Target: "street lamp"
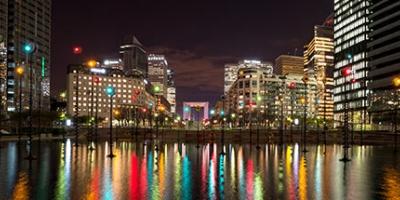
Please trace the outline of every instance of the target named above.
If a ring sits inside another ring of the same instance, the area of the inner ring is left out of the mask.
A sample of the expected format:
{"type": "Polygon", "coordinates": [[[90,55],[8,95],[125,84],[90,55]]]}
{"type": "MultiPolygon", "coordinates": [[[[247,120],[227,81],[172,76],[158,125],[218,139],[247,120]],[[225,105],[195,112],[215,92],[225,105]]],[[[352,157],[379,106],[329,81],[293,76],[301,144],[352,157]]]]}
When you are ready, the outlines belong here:
{"type": "Polygon", "coordinates": [[[303,126],[303,144],[304,142],[303,148],[303,152],[307,152],[306,146],[307,140],[306,134],[307,136],[307,108],[308,100],[307,102],[308,94],[308,77],[303,77],[302,81],[303,81],[305,89],[305,96],[303,100],[304,105],[303,126]]]}
{"type": "Polygon", "coordinates": [[[256,99],[257,103],[257,117],[256,115],[257,120],[256,127],[257,125],[256,129],[256,133],[257,141],[256,149],[260,149],[261,148],[259,144],[259,132],[260,132],[259,128],[259,124],[260,118],[259,120],[260,107],[260,103],[262,100],[262,99],[261,95],[257,95],[256,99]]]}
{"type": "Polygon", "coordinates": [[[291,93],[290,100],[290,104],[291,108],[290,113],[291,116],[290,117],[291,121],[290,119],[290,133],[291,141],[293,141],[293,121],[294,115],[293,117],[294,111],[294,96],[296,87],[296,83],[294,82],[290,82],[288,86],[288,87],[290,90],[290,95],[291,93]]]}
{"type": "Polygon", "coordinates": [[[17,67],[15,71],[19,78],[19,83],[18,81],[19,87],[19,106],[18,113],[19,111],[18,122],[18,139],[20,142],[21,136],[21,127],[22,121],[21,117],[22,113],[22,79],[24,72],[24,68],[20,66],[18,67],[17,67]]]}
{"type": "MultiPolygon", "coordinates": [[[[93,118],[94,114],[93,112],[94,104],[94,82],[95,84],[94,78],[94,74],[90,69],[92,69],[96,67],[97,65],[97,61],[93,59],[86,61],[86,66],[88,67],[90,72],[91,78],[91,88],[90,92],[91,98],[90,114],[90,118],[93,118]]],[[[90,120],[90,126],[89,143],[89,150],[94,150],[93,143],[92,145],[93,140],[94,124],[96,120],[97,122],[97,115],[95,120],[90,120]]],[[[76,50],[78,49],[73,49],[76,50]]]]}
{"type": "Polygon", "coordinates": [[[394,122],[394,126],[395,142],[395,150],[397,150],[397,142],[398,138],[397,133],[397,123],[398,107],[400,102],[398,98],[398,90],[400,87],[400,77],[395,77],[392,81],[392,83],[395,88],[395,99],[396,103],[395,106],[396,106],[394,110],[395,111],[394,122]]]}
{"type": "Polygon", "coordinates": [[[35,46],[31,43],[28,42],[23,45],[23,52],[25,53],[26,57],[26,65],[29,65],[29,81],[30,85],[29,92],[29,153],[26,159],[31,160],[35,159],[32,155],[32,142],[33,122],[32,118],[33,106],[33,73],[32,64],[29,64],[29,57],[31,56],[35,49],[35,46]]]}
{"type": "Polygon", "coordinates": [[[110,152],[108,156],[110,158],[116,157],[115,156],[113,153],[113,143],[112,132],[113,124],[112,126],[113,112],[113,98],[115,95],[115,88],[112,86],[107,86],[106,89],[106,93],[110,98],[110,103],[109,120],[109,138],[110,148],[110,152]]]}
{"type": "MultiPolygon", "coordinates": [[[[351,161],[350,160],[348,157],[348,153],[349,143],[348,139],[349,135],[348,131],[349,126],[348,122],[349,118],[348,113],[348,107],[349,107],[348,103],[348,99],[346,91],[345,90],[344,99],[344,112],[343,135],[343,145],[344,151],[343,158],[339,160],[345,162],[351,161]]],[[[345,79],[345,83],[347,83],[347,78],[352,74],[352,70],[351,67],[346,67],[341,70],[341,74],[344,79],[345,79]]],[[[352,57],[348,56],[349,59],[352,59],[350,58],[352,57]]]]}
{"type": "Polygon", "coordinates": [[[280,126],[279,130],[280,136],[280,142],[281,146],[283,144],[284,126],[284,102],[286,86],[286,76],[281,76],[280,78],[282,81],[282,91],[280,99],[281,106],[280,113],[280,126]]]}
{"type": "Polygon", "coordinates": [[[223,94],[221,97],[222,102],[223,106],[222,104],[222,109],[220,113],[221,114],[222,122],[222,128],[221,132],[222,130],[221,141],[221,153],[219,154],[224,155],[225,155],[223,144],[224,146],[224,144],[225,124],[225,97],[223,94]]]}
{"type": "Polygon", "coordinates": [[[82,52],[82,47],[78,46],[76,46],[72,48],[73,53],[77,55],[81,54],[82,52]]]}

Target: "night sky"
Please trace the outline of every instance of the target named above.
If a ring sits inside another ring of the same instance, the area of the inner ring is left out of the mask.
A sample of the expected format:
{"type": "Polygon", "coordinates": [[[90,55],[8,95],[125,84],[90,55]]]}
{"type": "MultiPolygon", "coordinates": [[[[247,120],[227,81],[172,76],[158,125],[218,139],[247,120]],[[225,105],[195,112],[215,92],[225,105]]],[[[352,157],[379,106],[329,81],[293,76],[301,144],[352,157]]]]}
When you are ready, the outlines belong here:
{"type": "Polygon", "coordinates": [[[98,1],[90,0],[54,0],[53,4],[52,45],[52,89],[53,95],[65,89],[66,66],[71,63],[77,63],[89,58],[117,57],[119,44],[124,35],[135,34],[149,52],[165,54],[169,63],[176,72],[177,101],[209,101],[213,102],[223,93],[223,68],[225,63],[237,62],[242,59],[257,59],[273,62],[278,55],[287,53],[294,54],[296,47],[298,54],[302,54],[303,46],[312,37],[314,25],[321,24],[324,20],[333,10],[333,0],[280,0],[242,1],[235,3],[231,0],[167,1],[169,0],[157,1],[145,0],[141,1],[129,0],[98,1]],[[84,50],[81,58],[76,58],[71,52],[72,47],[77,44],[82,46],[84,50]]]}

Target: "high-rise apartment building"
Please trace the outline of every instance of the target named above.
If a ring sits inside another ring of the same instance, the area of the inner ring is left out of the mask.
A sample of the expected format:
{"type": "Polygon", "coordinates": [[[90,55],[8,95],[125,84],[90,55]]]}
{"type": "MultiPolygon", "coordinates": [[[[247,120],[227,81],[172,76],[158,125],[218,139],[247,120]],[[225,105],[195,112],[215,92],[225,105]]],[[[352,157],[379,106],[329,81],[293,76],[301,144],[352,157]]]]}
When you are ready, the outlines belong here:
{"type": "Polygon", "coordinates": [[[168,64],[166,59],[164,55],[149,54],[148,57],[148,79],[154,87],[155,88],[155,94],[158,95],[165,96],[163,97],[167,98],[167,91],[168,85],[167,87],[168,79],[168,64]]]}
{"type": "Polygon", "coordinates": [[[334,52],[333,29],[331,22],[332,18],[328,18],[327,22],[323,25],[319,25],[314,27],[314,36],[312,40],[305,46],[304,57],[304,64],[305,76],[315,78],[317,85],[317,97],[318,101],[317,110],[318,114],[321,118],[326,117],[326,119],[333,119],[333,79],[334,57],[334,52]]]}
{"type": "Polygon", "coordinates": [[[274,73],[280,75],[289,75],[287,74],[296,75],[303,75],[304,73],[304,58],[299,56],[283,55],[282,55],[275,59],[274,73]]]}
{"type": "Polygon", "coordinates": [[[256,68],[265,69],[265,71],[272,75],[273,71],[272,63],[266,62],[262,62],[258,60],[244,60],[242,61],[241,61],[237,64],[227,64],[225,65],[224,78],[224,93],[226,94],[229,90],[232,84],[237,80],[238,76],[239,69],[246,68],[256,68]]]}
{"type": "Polygon", "coordinates": [[[166,98],[169,103],[170,103],[171,107],[171,111],[172,113],[176,113],[176,88],[174,78],[175,74],[173,69],[168,68],[167,73],[167,98],[166,98]]]}
{"type": "Polygon", "coordinates": [[[135,36],[131,35],[126,37],[125,37],[121,46],[120,47],[120,57],[121,57],[124,68],[125,73],[129,74],[133,74],[140,75],[144,77],[147,77],[147,69],[148,71],[147,63],[148,65],[146,52],[144,48],[144,47],[135,36]]]}
{"type": "Polygon", "coordinates": [[[377,92],[380,90],[385,90],[393,88],[392,82],[393,78],[400,75],[400,22],[400,2],[396,1],[372,0],[370,9],[371,13],[369,16],[370,21],[369,26],[371,32],[369,33],[370,41],[368,45],[369,52],[368,52],[370,72],[369,71],[368,78],[370,82],[368,86],[372,91],[377,92]]]}
{"type": "Polygon", "coordinates": [[[8,0],[0,0],[0,111],[1,111],[5,110],[6,102],[6,88],[7,68],[7,50],[6,46],[7,42],[7,38],[8,10],[8,0]]]}
{"type": "Polygon", "coordinates": [[[17,102],[17,85],[20,84],[15,73],[15,68],[22,65],[25,69],[25,73],[22,80],[22,108],[29,108],[29,91],[30,83],[29,79],[30,69],[32,69],[33,109],[44,109],[46,110],[50,108],[50,52],[51,24],[51,0],[38,0],[34,1],[26,0],[8,0],[7,23],[8,21],[7,40],[7,111],[16,111],[17,102]],[[22,51],[25,44],[30,44],[34,47],[32,53],[28,56],[22,51]]]}
{"type": "Polygon", "coordinates": [[[367,79],[369,70],[368,69],[367,46],[369,38],[369,18],[368,20],[370,0],[334,0],[334,42],[335,48],[334,87],[334,109],[336,121],[343,121],[345,109],[352,112],[353,120],[356,123],[365,122],[367,113],[368,99],[367,79]],[[351,71],[351,75],[347,76],[343,76],[342,71],[351,71]]]}
{"type": "Polygon", "coordinates": [[[396,1],[371,0],[369,19],[370,21],[369,25],[370,31],[369,35],[370,39],[368,43],[369,72],[368,77],[369,82],[368,87],[371,91],[369,100],[370,104],[368,110],[370,114],[371,121],[375,122],[379,121],[383,125],[388,125],[388,128],[393,123],[394,115],[392,111],[397,106],[399,91],[393,90],[395,89],[394,82],[395,78],[400,77],[400,10],[400,2],[396,1]]]}

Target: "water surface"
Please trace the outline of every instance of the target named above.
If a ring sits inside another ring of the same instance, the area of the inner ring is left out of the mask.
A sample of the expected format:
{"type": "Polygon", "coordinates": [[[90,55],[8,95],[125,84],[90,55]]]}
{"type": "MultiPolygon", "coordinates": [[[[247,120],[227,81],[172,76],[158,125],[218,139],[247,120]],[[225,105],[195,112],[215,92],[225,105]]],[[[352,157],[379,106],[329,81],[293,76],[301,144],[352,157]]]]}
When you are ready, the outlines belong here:
{"type": "Polygon", "coordinates": [[[308,153],[302,153],[302,148],[299,144],[275,145],[263,145],[259,150],[253,145],[227,144],[223,146],[216,144],[201,145],[198,149],[195,144],[173,143],[164,144],[160,143],[147,144],[131,142],[119,142],[114,144],[116,157],[112,159],[108,158],[109,146],[106,142],[99,144],[95,151],[89,151],[84,143],[76,147],[68,140],[64,142],[49,142],[35,143],[33,153],[38,159],[31,162],[24,160],[27,149],[24,143],[19,144],[15,142],[3,143],[0,149],[0,199],[364,199],[400,199],[400,153],[395,153],[391,147],[369,146],[355,146],[350,150],[351,162],[345,163],[338,161],[342,156],[342,147],[338,145],[322,146],[307,146],[308,153]]]}

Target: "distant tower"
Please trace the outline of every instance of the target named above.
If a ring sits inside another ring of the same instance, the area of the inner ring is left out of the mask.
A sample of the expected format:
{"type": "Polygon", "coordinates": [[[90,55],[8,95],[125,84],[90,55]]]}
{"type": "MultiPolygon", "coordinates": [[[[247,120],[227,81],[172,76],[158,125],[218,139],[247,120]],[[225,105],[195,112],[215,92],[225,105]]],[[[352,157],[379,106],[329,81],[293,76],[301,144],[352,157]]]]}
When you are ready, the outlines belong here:
{"type": "MultiPolygon", "coordinates": [[[[46,110],[50,109],[50,57],[51,19],[51,0],[8,0],[8,7],[7,22],[8,22],[7,39],[7,111],[16,111],[17,101],[17,88],[18,82],[15,73],[15,67],[20,66],[27,67],[32,65],[33,81],[33,109],[37,109],[40,105],[41,109],[46,110]],[[29,59],[29,65],[26,64],[26,56],[23,50],[23,45],[30,42],[35,48],[29,59]]],[[[28,107],[29,85],[29,70],[25,69],[25,74],[22,79],[23,84],[22,93],[23,91],[22,107],[28,107]]],[[[0,0],[0,7],[3,7],[3,0],[0,0]]]]}
{"type": "Polygon", "coordinates": [[[120,47],[120,56],[122,60],[124,71],[128,74],[135,74],[140,75],[144,77],[147,77],[148,68],[147,67],[147,57],[146,52],[143,46],[139,41],[134,35],[132,35],[124,38],[122,45],[120,47]]]}

